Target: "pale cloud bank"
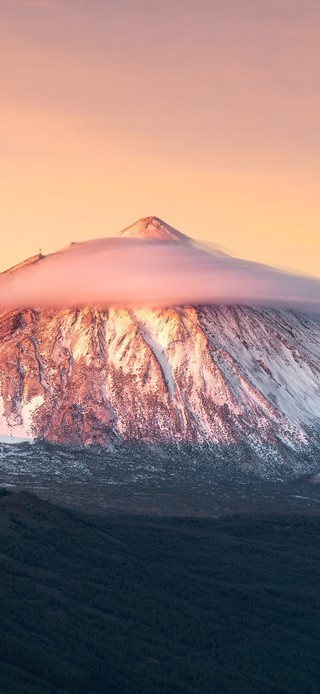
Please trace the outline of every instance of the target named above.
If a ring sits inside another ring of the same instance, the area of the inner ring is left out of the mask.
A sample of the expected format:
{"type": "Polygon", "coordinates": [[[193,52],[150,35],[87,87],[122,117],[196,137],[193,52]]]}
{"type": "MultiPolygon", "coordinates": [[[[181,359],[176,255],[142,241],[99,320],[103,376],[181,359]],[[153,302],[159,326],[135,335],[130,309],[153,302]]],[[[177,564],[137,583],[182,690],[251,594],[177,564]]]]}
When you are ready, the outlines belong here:
{"type": "Polygon", "coordinates": [[[62,4],[60,0],[13,0],[12,4],[23,9],[23,8],[44,9],[49,9],[49,10],[62,8],[62,4]]]}
{"type": "Polygon", "coordinates": [[[286,272],[248,261],[235,258],[206,247],[200,247],[187,240],[166,241],[159,239],[133,238],[122,236],[95,240],[83,243],[73,244],[59,252],[46,256],[37,262],[25,265],[14,271],[0,276],[0,309],[39,308],[57,308],[70,306],[98,305],[163,307],[175,305],[222,304],[243,304],[292,308],[320,314],[320,279],[286,272]]]}

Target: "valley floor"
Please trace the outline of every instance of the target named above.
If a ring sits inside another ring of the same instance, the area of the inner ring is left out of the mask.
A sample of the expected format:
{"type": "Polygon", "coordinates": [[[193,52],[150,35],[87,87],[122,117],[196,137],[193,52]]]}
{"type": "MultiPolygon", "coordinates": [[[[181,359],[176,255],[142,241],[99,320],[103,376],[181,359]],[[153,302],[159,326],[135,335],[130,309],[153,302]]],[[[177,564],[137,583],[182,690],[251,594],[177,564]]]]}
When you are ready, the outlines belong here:
{"type": "Polygon", "coordinates": [[[213,519],[118,515],[94,517],[53,505],[29,493],[4,491],[0,497],[0,584],[1,600],[0,643],[0,691],[4,694],[192,694],[291,694],[318,694],[320,690],[320,619],[319,596],[320,574],[320,518],[318,514],[240,514],[213,519]]]}

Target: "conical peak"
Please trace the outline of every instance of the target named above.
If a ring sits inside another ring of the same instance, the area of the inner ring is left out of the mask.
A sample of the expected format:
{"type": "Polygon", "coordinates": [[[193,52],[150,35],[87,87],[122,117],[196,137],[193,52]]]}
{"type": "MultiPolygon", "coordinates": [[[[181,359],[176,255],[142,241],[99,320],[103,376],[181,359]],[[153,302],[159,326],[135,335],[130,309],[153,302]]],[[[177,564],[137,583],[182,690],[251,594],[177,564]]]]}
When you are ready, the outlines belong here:
{"type": "Polygon", "coordinates": [[[188,237],[167,224],[162,220],[154,216],[150,216],[139,220],[132,225],[121,231],[119,235],[124,237],[150,239],[178,242],[183,242],[185,243],[189,241],[188,237]]]}

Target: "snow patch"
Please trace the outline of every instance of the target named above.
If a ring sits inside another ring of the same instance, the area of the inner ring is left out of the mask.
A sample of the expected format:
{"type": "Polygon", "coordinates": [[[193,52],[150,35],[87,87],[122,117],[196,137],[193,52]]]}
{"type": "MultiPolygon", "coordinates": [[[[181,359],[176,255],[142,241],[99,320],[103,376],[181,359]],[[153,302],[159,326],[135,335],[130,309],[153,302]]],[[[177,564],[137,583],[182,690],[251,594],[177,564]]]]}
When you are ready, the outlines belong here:
{"type": "Polygon", "coordinates": [[[33,416],[38,409],[44,402],[44,395],[37,395],[28,402],[21,404],[21,423],[17,424],[11,421],[5,416],[3,398],[0,396],[0,442],[5,443],[11,442],[13,443],[25,441],[30,441],[34,440],[32,428],[33,416]]]}

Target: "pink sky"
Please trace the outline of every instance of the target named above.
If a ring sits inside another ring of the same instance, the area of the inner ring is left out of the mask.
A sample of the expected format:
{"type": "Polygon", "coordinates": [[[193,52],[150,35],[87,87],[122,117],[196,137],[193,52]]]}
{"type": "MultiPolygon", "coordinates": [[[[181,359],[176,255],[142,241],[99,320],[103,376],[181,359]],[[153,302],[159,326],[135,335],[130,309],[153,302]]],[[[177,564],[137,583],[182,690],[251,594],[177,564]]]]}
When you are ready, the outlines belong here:
{"type": "Polygon", "coordinates": [[[320,212],[319,195],[320,173],[320,61],[319,54],[320,4],[312,0],[161,0],[136,1],[116,0],[0,0],[0,76],[1,80],[0,177],[1,270],[38,251],[50,252],[71,242],[111,235],[143,216],[157,215],[185,233],[220,244],[236,255],[276,265],[300,269],[320,276],[320,212]]]}

